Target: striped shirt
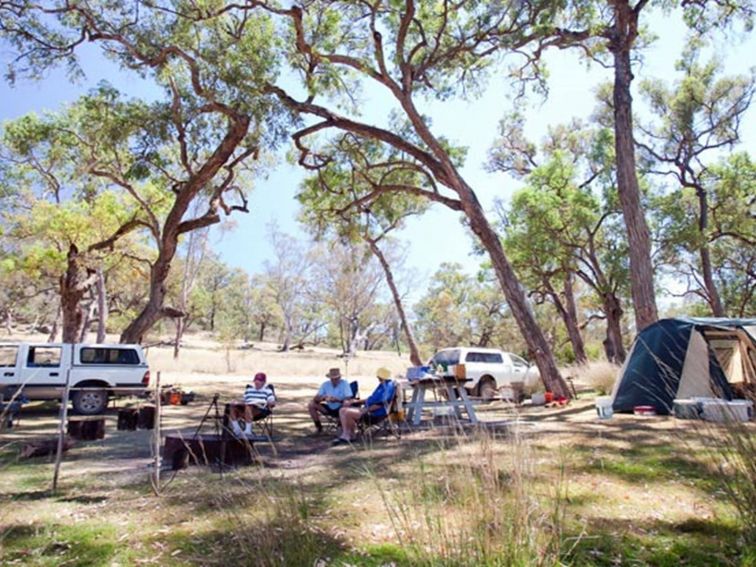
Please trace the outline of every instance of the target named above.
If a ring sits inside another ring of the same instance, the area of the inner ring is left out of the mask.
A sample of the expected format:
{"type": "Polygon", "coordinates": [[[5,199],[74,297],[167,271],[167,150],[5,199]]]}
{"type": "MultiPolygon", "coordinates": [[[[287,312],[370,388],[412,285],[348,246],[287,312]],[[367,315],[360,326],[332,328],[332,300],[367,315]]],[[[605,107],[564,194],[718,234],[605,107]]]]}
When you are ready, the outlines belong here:
{"type": "Polygon", "coordinates": [[[258,389],[253,385],[247,385],[244,394],[244,404],[257,406],[262,408],[266,407],[269,403],[275,402],[275,396],[271,387],[267,384],[258,389]]]}

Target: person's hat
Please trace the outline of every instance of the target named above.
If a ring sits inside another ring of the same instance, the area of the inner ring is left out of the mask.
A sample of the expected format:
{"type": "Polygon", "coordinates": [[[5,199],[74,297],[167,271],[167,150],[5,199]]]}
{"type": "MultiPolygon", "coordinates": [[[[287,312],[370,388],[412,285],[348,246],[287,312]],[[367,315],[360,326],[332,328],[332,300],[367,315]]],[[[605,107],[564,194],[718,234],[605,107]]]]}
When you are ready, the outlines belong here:
{"type": "Polygon", "coordinates": [[[263,372],[259,372],[255,374],[254,379],[255,381],[259,379],[259,380],[266,381],[267,377],[265,373],[263,372]]]}
{"type": "Polygon", "coordinates": [[[384,367],[382,367],[377,370],[376,374],[377,378],[381,379],[382,380],[387,380],[391,378],[391,374],[390,370],[384,367]]]}
{"type": "Polygon", "coordinates": [[[338,368],[331,368],[326,375],[326,377],[330,378],[334,378],[341,377],[340,369],[338,368]]]}

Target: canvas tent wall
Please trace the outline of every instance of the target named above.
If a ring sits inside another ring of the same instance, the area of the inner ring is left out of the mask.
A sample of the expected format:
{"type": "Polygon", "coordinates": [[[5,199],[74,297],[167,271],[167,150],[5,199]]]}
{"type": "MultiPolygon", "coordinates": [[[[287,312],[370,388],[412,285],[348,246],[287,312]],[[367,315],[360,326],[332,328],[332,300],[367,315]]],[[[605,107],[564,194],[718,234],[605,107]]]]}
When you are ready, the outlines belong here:
{"type": "Polygon", "coordinates": [[[725,319],[682,318],[678,319],[663,319],[643,330],[636,338],[626,361],[620,372],[613,391],[613,409],[618,412],[631,411],[637,405],[651,405],[660,414],[670,414],[674,398],[709,397],[732,399],[733,393],[730,380],[752,381],[756,375],[756,340],[752,334],[756,329],[756,319],[725,319]],[[730,381],[725,370],[729,371],[730,381]]]}

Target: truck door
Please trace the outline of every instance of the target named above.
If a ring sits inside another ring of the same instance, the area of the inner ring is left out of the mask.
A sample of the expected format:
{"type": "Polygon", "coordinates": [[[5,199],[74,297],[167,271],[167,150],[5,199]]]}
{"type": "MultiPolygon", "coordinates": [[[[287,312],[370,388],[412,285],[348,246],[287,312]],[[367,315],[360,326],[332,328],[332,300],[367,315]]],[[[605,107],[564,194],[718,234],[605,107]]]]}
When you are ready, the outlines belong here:
{"type": "Polygon", "coordinates": [[[529,370],[529,365],[525,360],[518,356],[513,354],[509,354],[512,362],[512,381],[526,382],[527,375],[529,370]]]}
{"type": "Polygon", "coordinates": [[[0,391],[7,386],[16,386],[20,381],[18,374],[18,368],[17,364],[19,345],[0,345],[0,391]]]}
{"type": "Polygon", "coordinates": [[[64,352],[63,345],[45,344],[30,344],[22,354],[19,372],[20,383],[29,397],[33,399],[55,399],[61,395],[65,382],[65,363],[68,358],[64,352]]]}

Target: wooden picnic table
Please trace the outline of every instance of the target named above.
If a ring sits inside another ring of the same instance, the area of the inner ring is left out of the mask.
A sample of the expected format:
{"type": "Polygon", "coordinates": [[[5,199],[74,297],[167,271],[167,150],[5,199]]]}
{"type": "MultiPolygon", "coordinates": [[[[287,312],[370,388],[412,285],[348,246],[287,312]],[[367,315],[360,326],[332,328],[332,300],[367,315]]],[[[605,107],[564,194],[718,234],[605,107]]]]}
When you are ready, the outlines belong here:
{"type": "Polygon", "coordinates": [[[404,406],[407,411],[407,420],[413,425],[420,425],[422,411],[438,408],[451,408],[458,419],[462,419],[464,410],[470,423],[477,424],[477,418],[471,401],[464,386],[466,382],[472,380],[468,378],[458,378],[454,376],[434,376],[408,381],[413,390],[411,401],[404,406]],[[446,399],[438,395],[439,391],[446,391],[446,399]],[[433,394],[432,399],[427,396],[428,390],[433,394]]]}

